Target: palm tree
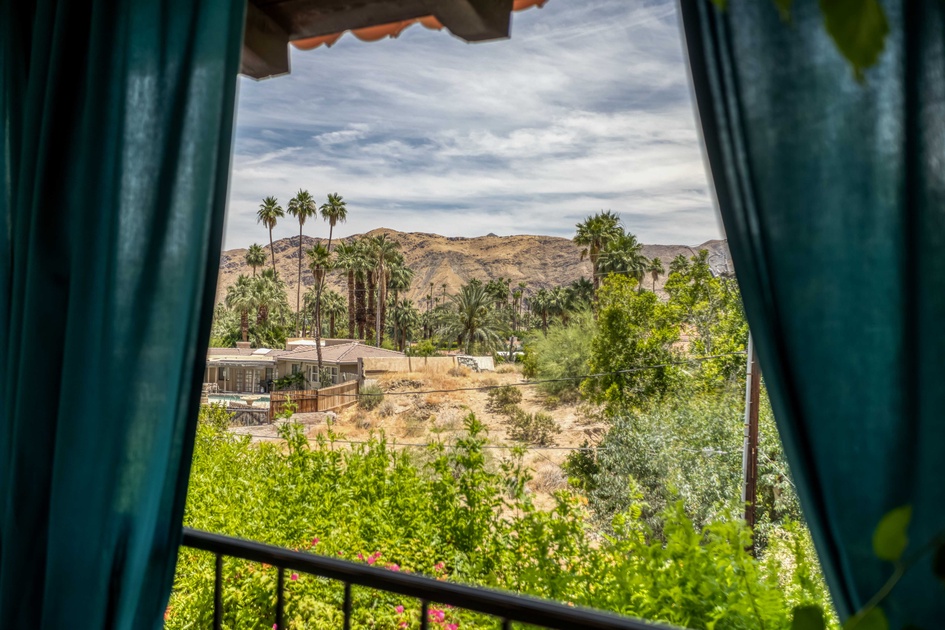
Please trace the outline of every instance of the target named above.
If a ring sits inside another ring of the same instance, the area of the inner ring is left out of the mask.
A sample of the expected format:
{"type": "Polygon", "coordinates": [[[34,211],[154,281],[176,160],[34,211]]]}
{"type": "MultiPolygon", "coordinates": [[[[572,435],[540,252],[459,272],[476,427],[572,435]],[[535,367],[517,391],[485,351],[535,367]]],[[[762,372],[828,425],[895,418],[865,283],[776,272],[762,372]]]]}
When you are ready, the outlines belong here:
{"type": "Polygon", "coordinates": [[[445,314],[441,322],[438,334],[446,339],[457,339],[463,345],[465,354],[469,354],[472,343],[477,342],[485,344],[489,351],[504,342],[501,334],[502,326],[493,307],[494,300],[485,289],[483,283],[469,283],[461,288],[458,294],[450,296],[451,308],[445,314]]]}
{"type": "Polygon", "coordinates": [[[330,252],[327,247],[319,243],[307,251],[309,262],[309,267],[315,279],[315,287],[316,291],[314,307],[314,325],[318,375],[322,372],[321,330],[321,319],[320,304],[321,292],[325,276],[331,269],[333,265],[330,252]]]}
{"type": "Polygon", "coordinates": [[[298,250],[297,304],[296,311],[296,328],[298,328],[299,320],[299,313],[301,305],[302,263],[302,245],[303,227],[307,218],[314,216],[317,210],[317,205],[310,193],[304,190],[300,190],[290,201],[287,208],[287,212],[298,219],[300,227],[300,232],[298,250]]]}
{"type": "Polygon", "coordinates": [[[635,278],[642,290],[642,282],[649,267],[649,261],[642,253],[642,246],[633,234],[623,234],[610,241],[600,253],[599,266],[602,273],[614,273],[626,275],[635,278]]]}
{"type": "Polygon", "coordinates": [[[575,302],[590,305],[593,303],[594,297],[594,291],[592,282],[585,277],[581,277],[570,284],[569,289],[573,296],[575,302]]]}
{"type": "Polygon", "coordinates": [[[255,279],[257,268],[265,264],[265,254],[263,248],[258,244],[254,243],[249,248],[245,256],[245,263],[253,268],[253,276],[255,279]]]}
{"type": "Polygon", "coordinates": [[[336,328],[336,318],[344,315],[346,310],[345,304],[345,300],[340,293],[327,289],[321,296],[321,313],[329,318],[329,337],[334,339],[336,328]]]}
{"type": "Polygon", "coordinates": [[[374,265],[374,283],[377,289],[375,327],[376,344],[379,348],[382,343],[385,324],[386,306],[390,267],[396,263],[399,252],[400,244],[392,240],[385,233],[370,238],[369,245],[374,265]]]}
{"type": "Polygon", "coordinates": [[[567,325],[571,313],[574,309],[575,305],[574,293],[567,287],[558,286],[552,289],[549,294],[549,313],[560,317],[563,325],[567,325]]]}
{"type": "Polygon", "coordinates": [[[551,294],[547,289],[543,288],[537,291],[530,299],[530,306],[533,312],[541,317],[543,334],[547,335],[548,323],[548,317],[551,312],[552,307],[551,294]]]}
{"type": "Polygon", "coordinates": [[[400,293],[409,290],[416,272],[406,265],[403,256],[398,252],[395,260],[391,263],[389,273],[388,289],[393,292],[393,302],[397,303],[400,298],[400,293]]]}
{"type": "Polygon", "coordinates": [[[257,325],[262,325],[268,323],[270,312],[274,307],[279,308],[284,312],[286,305],[285,283],[278,277],[273,269],[265,269],[253,281],[253,291],[256,299],[257,315],[257,325]]]}
{"type": "Polygon", "coordinates": [[[405,298],[399,301],[395,301],[390,310],[390,319],[393,331],[393,336],[401,353],[405,350],[408,339],[412,331],[421,325],[421,315],[419,311],[411,300],[405,298]]]}
{"type": "Polygon", "coordinates": [[[599,286],[600,279],[599,256],[609,243],[623,234],[623,229],[620,224],[619,215],[610,211],[604,211],[587,218],[582,222],[576,225],[577,232],[573,240],[576,244],[584,247],[581,253],[581,260],[588,256],[592,265],[593,283],[595,294],[599,286]]]}
{"type": "Polygon", "coordinates": [[[248,314],[256,305],[256,301],[251,280],[247,276],[240,274],[236,282],[227,289],[227,294],[225,300],[227,307],[239,311],[241,319],[241,337],[244,342],[248,341],[248,333],[249,329],[248,314]]]}
{"type": "Polygon", "coordinates": [[[275,197],[269,196],[264,199],[257,212],[257,222],[261,223],[267,227],[269,231],[273,270],[275,272],[275,264],[272,231],[279,219],[285,216],[284,210],[279,204],[275,197]]]}
{"type": "Polygon", "coordinates": [[[354,242],[342,242],[336,248],[336,267],[344,271],[347,283],[348,325],[348,339],[355,339],[355,275],[357,248],[354,242]]]}
{"type": "Polygon", "coordinates": [[[340,194],[332,193],[327,196],[327,202],[320,207],[320,213],[323,219],[329,223],[329,228],[328,251],[331,252],[331,246],[333,233],[333,229],[337,224],[346,222],[347,214],[346,204],[340,194]]]}
{"type": "Polygon", "coordinates": [[[654,257],[656,258],[651,259],[649,265],[648,270],[651,275],[653,282],[653,290],[655,293],[655,285],[660,275],[664,274],[665,272],[661,259],[658,257],[654,257]]]}

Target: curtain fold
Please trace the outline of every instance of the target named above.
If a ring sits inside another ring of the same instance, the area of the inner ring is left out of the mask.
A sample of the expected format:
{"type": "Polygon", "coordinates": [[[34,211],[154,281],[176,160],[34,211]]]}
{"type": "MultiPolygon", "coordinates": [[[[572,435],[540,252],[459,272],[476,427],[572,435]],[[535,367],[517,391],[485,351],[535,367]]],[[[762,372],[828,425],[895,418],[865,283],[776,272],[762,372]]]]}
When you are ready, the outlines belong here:
{"type": "MultiPolygon", "coordinates": [[[[732,2],[721,12],[707,0],[680,0],[691,73],[712,179],[771,401],[801,500],[839,613],[844,618],[860,609],[892,574],[892,564],[874,557],[871,537],[883,514],[905,504],[913,507],[908,556],[945,528],[945,418],[945,333],[945,24],[944,5],[937,0],[883,1],[892,30],[879,64],[859,84],[826,33],[817,2],[794,2],[789,24],[780,19],[775,2],[732,2]]],[[[945,601],[927,555],[901,582],[882,606],[895,628],[911,623],[924,628],[939,627],[945,614],[945,601]]]]}
{"type": "Polygon", "coordinates": [[[240,0],[41,0],[0,4],[0,340],[0,628],[159,628],[173,578],[220,253],[245,3],[240,0]]]}

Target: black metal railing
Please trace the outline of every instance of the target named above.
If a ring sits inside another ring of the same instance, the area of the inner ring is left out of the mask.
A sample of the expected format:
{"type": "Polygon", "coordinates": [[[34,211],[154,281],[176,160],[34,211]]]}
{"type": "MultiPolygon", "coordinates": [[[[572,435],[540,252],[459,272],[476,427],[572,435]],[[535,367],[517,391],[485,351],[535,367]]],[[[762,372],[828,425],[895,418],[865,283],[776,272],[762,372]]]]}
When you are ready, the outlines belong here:
{"type": "Polygon", "coordinates": [[[278,576],[274,621],[278,629],[283,630],[285,571],[291,570],[339,581],[344,585],[343,608],[344,630],[350,630],[352,613],[352,584],[418,599],[421,604],[420,629],[427,630],[429,621],[428,606],[433,602],[492,616],[500,620],[504,630],[511,629],[513,623],[563,630],[672,630],[667,626],[633,619],[590,609],[570,606],[536,598],[442,581],[416,575],[393,571],[202,531],[184,528],[182,545],[215,554],[213,629],[218,630],[222,627],[223,610],[222,578],[224,557],[232,557],[276,566],[278,576]]]}

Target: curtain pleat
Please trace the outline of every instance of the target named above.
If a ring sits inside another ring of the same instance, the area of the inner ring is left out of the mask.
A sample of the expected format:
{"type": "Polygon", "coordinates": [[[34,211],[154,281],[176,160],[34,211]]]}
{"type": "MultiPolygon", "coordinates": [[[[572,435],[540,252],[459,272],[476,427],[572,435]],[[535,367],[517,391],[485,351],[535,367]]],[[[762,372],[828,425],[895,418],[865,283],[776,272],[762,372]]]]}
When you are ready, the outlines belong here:
{"type": "MultiPolygon", "coordinates": [[[[937,0],[882,2],[892,29],[880,62],[858,83],[827,34],[817,2],[794,2],[790,22],[781,20],[775,2],[730,2],[723,12],[707,0],[680,0],[692,77],[711,175],[768,391],[797,487],[838,610],[843,618],[859,610],[892,574],[893,565],[874,556],[871,536],[883,515],[899,506],[913,506],[907,557],[945,528],[945,456],[945,388],[941,383],[945,369],[945,45],[945,6],[937,0]]],[[[945,601],[926,554],[882,605],[894,626],[940,627],[945,601]]]]}
{"type": "Polygon", "coordinates": [[[173,578],[220,252],[245,4],[238,0],[104,0],[94,1],[0,2],[0,340],[0,628],[159,628],[173,578]]]}

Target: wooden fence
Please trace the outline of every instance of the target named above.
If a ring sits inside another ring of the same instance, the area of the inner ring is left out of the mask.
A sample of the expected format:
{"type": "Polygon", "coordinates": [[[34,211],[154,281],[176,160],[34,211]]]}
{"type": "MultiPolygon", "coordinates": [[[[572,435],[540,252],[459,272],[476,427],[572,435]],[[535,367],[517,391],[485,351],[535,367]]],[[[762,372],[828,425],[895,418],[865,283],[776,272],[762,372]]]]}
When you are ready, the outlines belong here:
{"type": "Polygon", "coordinates": [[[272,422],[276,415],[282,412],[288,399],[296,408],[295,413],[325,412],[340,409],[357,403],[359,390],[359,381],[356,380],[316,390],[280,391],[270,393],[269,421],[272,422]]]}

